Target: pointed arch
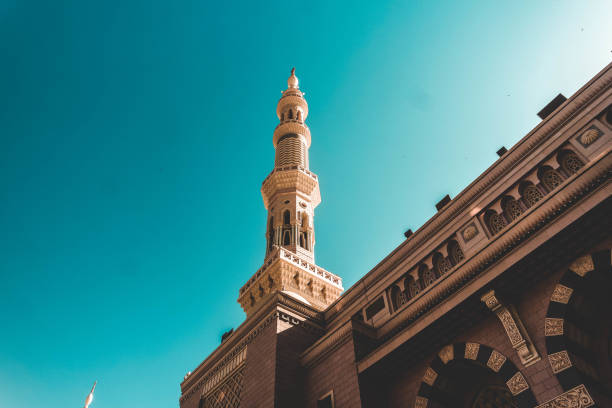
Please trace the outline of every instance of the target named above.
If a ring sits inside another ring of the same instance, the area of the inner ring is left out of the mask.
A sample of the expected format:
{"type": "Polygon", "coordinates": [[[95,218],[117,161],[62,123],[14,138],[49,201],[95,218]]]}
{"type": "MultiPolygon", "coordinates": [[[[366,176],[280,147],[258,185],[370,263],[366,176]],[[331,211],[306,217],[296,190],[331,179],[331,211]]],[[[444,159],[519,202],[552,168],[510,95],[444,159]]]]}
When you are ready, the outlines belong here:
{"type": "MultiPolygon", "coordinates": [[[[607,329],[609,337],[612,319],[598,319],[593,316],[593,310],[610,310],[612,302],[606,294],[612,281],[611,248],[582,256],[574,260],[563,274],[553,290],[544,322],[544,330],[546,350],[550,367],[565,392],[583,386],[583,393],[595,404],[602,406],[598,400],[603,389],[609,384],[610,378],[604,379],[609,373],[612,366],[612,353],[609,349],[606,356],[602,356],[602,344],[611,342],[605,335],[607,329]]],[[[608,312],[601,312],[603,317],[608,312]]]]}
{"type": "Polygon", "coordinates": [[[283,224],[286,225],[290,225],[290,221],[291,217],[290,212],[289,210],[285,210],[283,214],[283,224]]]}
{"type": "Polygon", "coordinates": [[[482,344],[469,342],[465,343],[461,342],[445,346],[439,352],[425,372],[416,398],[414,406],[420,408],[426,408],[435,406],[436,392],[446,374],[452,369],[456,362],[460,362],[480,368],[499,378],[506,386],[511,395],[513,403],[520,408],[532,408],[538,404],[525,377],[511,361],[502,353],[492,348],[482,344]]]}

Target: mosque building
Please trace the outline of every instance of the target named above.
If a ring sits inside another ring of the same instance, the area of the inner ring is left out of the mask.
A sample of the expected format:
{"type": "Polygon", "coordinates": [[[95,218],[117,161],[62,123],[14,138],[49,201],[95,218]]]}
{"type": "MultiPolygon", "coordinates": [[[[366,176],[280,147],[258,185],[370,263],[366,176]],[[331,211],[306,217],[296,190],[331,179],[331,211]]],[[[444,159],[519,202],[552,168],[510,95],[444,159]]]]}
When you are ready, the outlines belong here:
{"type": "Polygon", "coordinates": [[[315,258],[314,210],[321,201],[318,176],[309,169],[310,130],[306,124],[308,106],[293,69],[277,106],[278,126],[274,129],[275,164],[260,188],[266,210],[266,249],[263,264],[239,290],[238,301],[246,314],[245,322],[222,337],[221,344],[181,381],[180,408],[294,407],[309,408],[402,407],[427,408],[509,408],[612,407],[612,62],[568,99],[560,94],[538,113],[542,121],[510,149],[499,149],[499,159],[454,198],[447,197],[436,205],[437,213],[415,232],[407,231],[405,240],[356,283],[344,291],[341,278],[317,265],[315,258]]]}

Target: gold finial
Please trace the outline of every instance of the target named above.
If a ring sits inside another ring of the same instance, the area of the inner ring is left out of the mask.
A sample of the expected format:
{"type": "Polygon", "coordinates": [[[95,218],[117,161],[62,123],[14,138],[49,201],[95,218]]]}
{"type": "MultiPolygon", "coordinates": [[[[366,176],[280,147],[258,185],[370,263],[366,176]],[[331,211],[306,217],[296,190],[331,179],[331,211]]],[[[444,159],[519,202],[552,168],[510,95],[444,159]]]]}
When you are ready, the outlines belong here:
{"type": "Polygon", "coordinates": [[[298,87],[299,82],[297,77],[295,75],[295,68],[292,68],[291,70],[291,74],[288,80],[288,87],[291,88],[296,88],[296,90],[299,86],[298,87]]]}

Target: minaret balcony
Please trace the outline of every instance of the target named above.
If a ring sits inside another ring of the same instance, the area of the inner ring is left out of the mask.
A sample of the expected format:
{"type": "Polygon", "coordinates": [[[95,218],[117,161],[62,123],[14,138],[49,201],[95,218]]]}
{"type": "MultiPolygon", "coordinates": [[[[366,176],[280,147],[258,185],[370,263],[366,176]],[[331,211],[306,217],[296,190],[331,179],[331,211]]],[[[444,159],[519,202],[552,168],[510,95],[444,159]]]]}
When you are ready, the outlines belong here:
{"type": "Polygon", "coordinates": [[[343,290],[341,278],[318,266],[305,260],[301,256],[281,247],[276,247],[266,260],[264,265],[254,274],[240,290],[238,300],[248,316],[268,299],[270,295],[279,292],[284,292],[318,309],[323,310],[339,297],[343,290]]]}
{"type": "Polygon", "coordinates": [[[276,168],[268,175],[262,184],[261,190],[266,210],[272,198],[278,192],[284,192],[291,191],[300,192],[310,198],[312,205],[316,207],[320,203],[321,199],[318,181],[318,177],[313,173],[301,166],[289,166],[291,167],[276,168]]]}
{"type": "Polygon", "coordinates": [[[288,119],[282,122],[276,127],[273,136],[273,142],[275,149],[279,140],[282,136],[289,134],[296,134],[304,136],[306,140],[306,147],[309,148],[311,143],[311,134],[309,128],[301,121],[288,119]]]}

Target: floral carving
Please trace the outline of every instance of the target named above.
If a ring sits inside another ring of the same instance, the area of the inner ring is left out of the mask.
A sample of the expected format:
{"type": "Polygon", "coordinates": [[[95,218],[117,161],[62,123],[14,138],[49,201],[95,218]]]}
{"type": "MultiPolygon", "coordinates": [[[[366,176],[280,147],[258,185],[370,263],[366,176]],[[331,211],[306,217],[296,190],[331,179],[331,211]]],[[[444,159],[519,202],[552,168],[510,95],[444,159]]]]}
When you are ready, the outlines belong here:
{"type": "Polygon", "coordinates": [[[466,343],[464,357],[467,359],[476,360],[479,350],[480,345],[477,343],[466,343]]]}
{"type": "Polygon", "coordinates": [[[498,317],[502,323],[512,345],[515,346],[519,344],[525,342],[512,316],[507,308],[503,308],[497,313],[498,317]]]}
{"type": "Polygon", "coordinates": [[[564,329],[563,330],[564,323],[564,319],[560,318],[545,318],[545,336],[554,336],[563,335],[564,329]]]}
{"type": "Polygon", "coordinates": [[[417,395],[415,402],[415,408],[426,408],[428,404],[428,399],[424,397],[418,396],[417,395]]]}
{"type": "Polygon", "coordinates": [[[529,388],[529,386],[526,381],[524,377],[520,371],[517,371],[506,383],[510,391],[513,395],[517,395],[529,388]]]}
{"type": "Polygon", "coordinates": [[[569,267],[569,269],[577,274],[582,277],[583,277],[590,271],[594,270],[594,266],[592,258],[590,255],[586,255],[575,260],[569,267]]]}
{"type": "Polygon", "coordinates": [[[590,145],[594,142],[600,137],[601,133],[597,128],[593,127],[582,133],[582,134],[579,139],[580,143],[585,147],[589,146],[590,145]]]}
{"type": "Polygon", "coordinates": [[[478,233],[476,226],[472,223],[466,227],[462,232],[462,236],[465,242],[469,241],[470,240],[475,237],[478,233]]]}
{"type": "Polygon", "coordinates": [[[425,373],[423,378],[423,382],[427,383],[428,385],[433,386],[434,383],[437,378],[438,374],[430,367],[428,367],[425,373]]]}
{"type": "Polygon", "coordinates": [[[560,303],[567,304],[573,292],[573,289],[560,284],[557,284],[555,288],[551,297],[551,301],[554,301],[560,303]]]}
{"type": "Polygon", "coordinates": [[[443,363],[446,364],[450,361],[454,359],[454,349],[452,345],[447,345],[439,352],[439,356],[443,363]]]}
{"type": "Polygon", "coordinates": [[[595,404],[592,398],[589,394],[584,384],[581,384],[576,387],[562,394],[547,402],[536,407],[537,408],[587,408],[595,405],[595,404]]]}
{"type": "Polygon", "coordinates": [[[494,350],[493,350],[487,362],[487,366],[496,372],[499,372],[502,366],[505,362],[506,361],[506,357],[500,353],[494,350]]]}
{"type": "Polygon", "coordinates": [[[567,351],[564,350],[559,352],[551,354],[548,357],[553,373],[557,374],[558,373],[572,366],[572,364],[567,351]]]}

